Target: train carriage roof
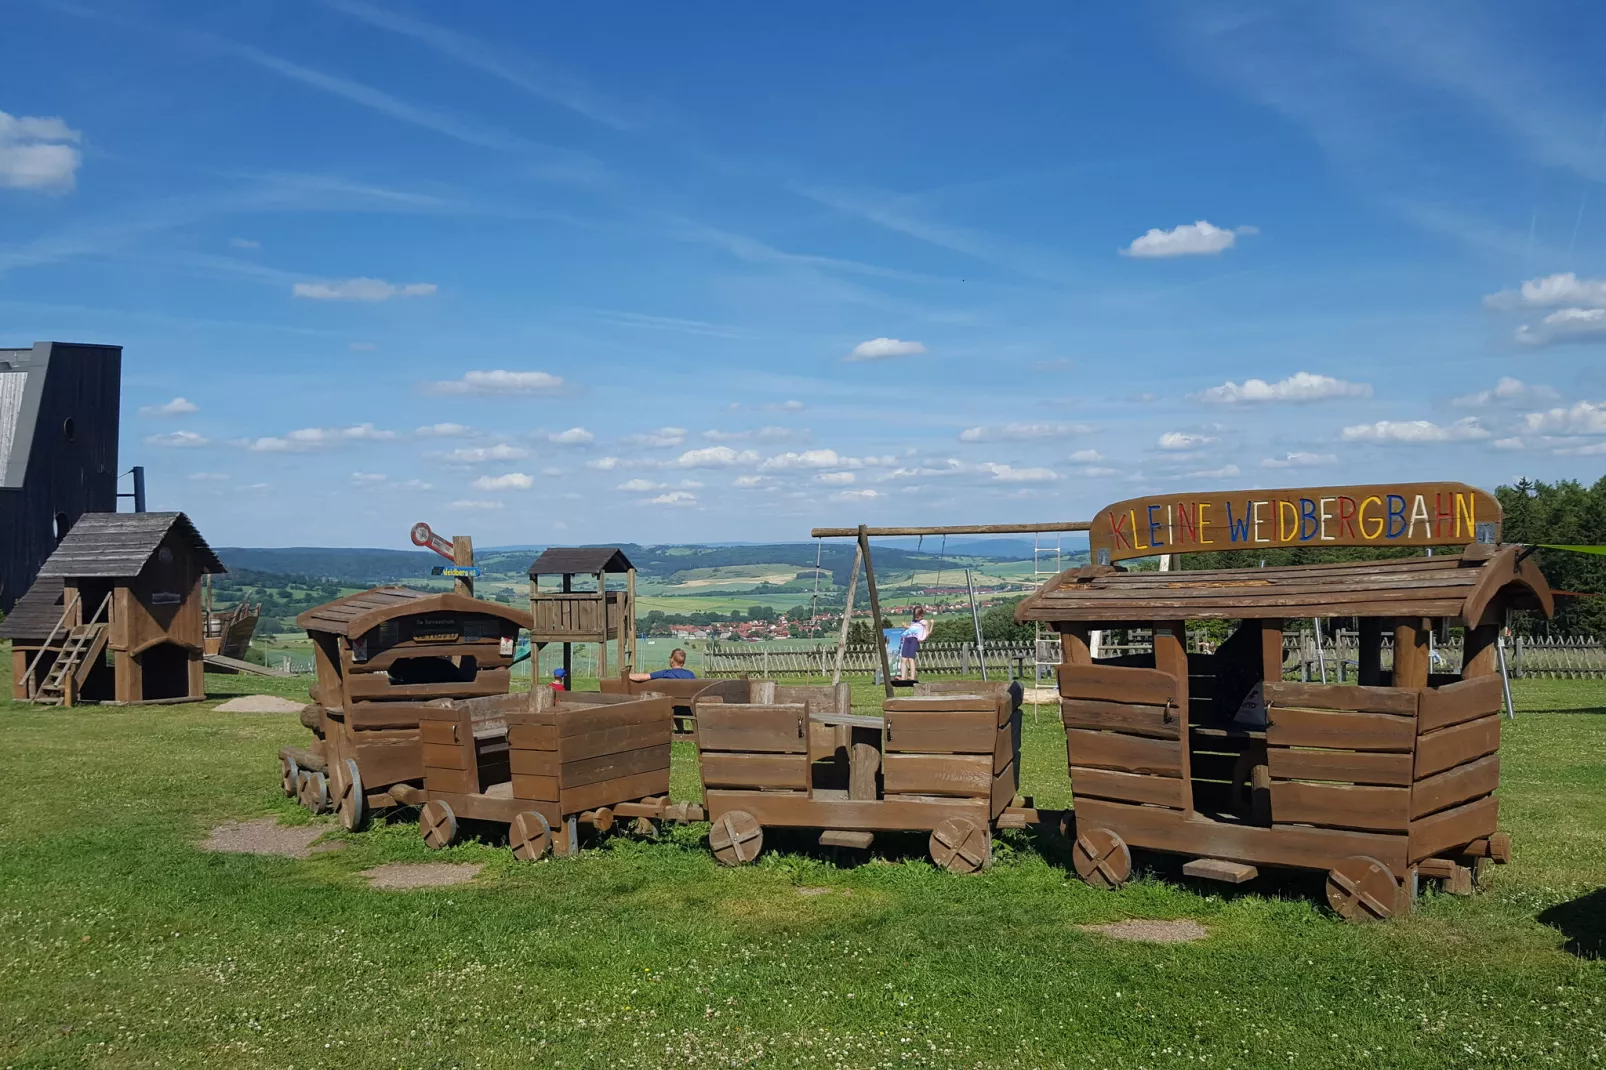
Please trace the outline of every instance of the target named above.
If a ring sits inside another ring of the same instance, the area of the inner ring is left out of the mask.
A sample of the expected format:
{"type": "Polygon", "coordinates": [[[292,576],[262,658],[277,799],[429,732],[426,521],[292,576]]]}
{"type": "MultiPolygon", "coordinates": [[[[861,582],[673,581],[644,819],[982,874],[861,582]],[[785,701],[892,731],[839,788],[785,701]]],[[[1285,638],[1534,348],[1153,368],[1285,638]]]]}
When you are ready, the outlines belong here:
{"type": "Polygon", "coordinates": [[[1471,624],[1497,623],[1506,608],[1526,609],[1552,616],[1554,608],[1551,590],[1533,559],[1517,546],[1497,548],[1477,543],[1461,554],[1365,562],[1238,569],[1133,572],[1104,564],[1065,570],[1017,606],[1016,619],[1021,622],[1115,624],[1182,619],[1245,619],[1327,617],[1401,617],[1458,618],[1471,624]]]}
{"type": "Polygon", "coordinates": [[[469,613],[496,616],[528,630],[533,623],[529,613],[504,605],[448,592],[433,593],[400,586],[387,586],[374,588],[333,600],[305,611],[296,618],[297,625],[306,631],[346,636],[358,636],[366,633],[383,622],[401,617],[446,613],[469,613]]]}

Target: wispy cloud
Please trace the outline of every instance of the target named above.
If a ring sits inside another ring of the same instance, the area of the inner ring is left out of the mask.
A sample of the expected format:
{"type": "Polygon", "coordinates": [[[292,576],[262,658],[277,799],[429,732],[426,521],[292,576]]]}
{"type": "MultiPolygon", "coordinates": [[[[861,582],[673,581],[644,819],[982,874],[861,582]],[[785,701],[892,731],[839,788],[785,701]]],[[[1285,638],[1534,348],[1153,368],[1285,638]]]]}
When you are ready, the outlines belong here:
{"type": "Polygon", "coordinates": [[[566,446],[582,446],[592,444],[595,440],[595,435],[584,427],[575,426],[561,431],[545,433],[543,437],[550,443],[566,446]]]}
{"type": "Polygon", "coordinates": [[[459,423],[449,422],[441,422],[430,425],[422,426],[414,431],[420,437],[459,438],[472,436],[478,433],[473,428],[459,423]]]}
{"type": "Polygon", "coordinates": [[[0,111],[0,188],[24,189],[55,194],[70,192],[75,187],[76,173],[82,158],[77,146],[82,135],[57,117],[16,116],[0,111]]]}
{"type": "Polygon", "coordinates": [[[192,414],[199,411],[199,407],[185,398],[180,396],[162,404],[143,406],[138,410],[140,415],[146,417],[168,417],[192,414]]]}
{"type": "Polygon", "coordinates": [[[550,393],[562,387],[564,382],[562,377],[539,371],[471,370],[458,379],[425,383],[423,388],[426,393],[452,395],[508,396],[550,393]]]}
{"type": "Polygon", "coordinates": [[[1335,454],[1297,451],[1284,453],[1284,456],[1267,458],[1260,462],[1261,467],[1271,469],[1285,469],[1319,467],[1338,464],[1338,458],[1335,454]]]}
{"type": "Polygon", "coordinates": [[[1172,431],[1164,433],[1157,439],[1157,445],[1160,449],[1168,451],[1183,451],[1192,450],[1213,443],[1217,440],[1213,437],[1201,434],[1172,431]]]}
{"type": "Polygon", "coordinates": [[[471,484],[475,489],[489,491],[516,489],[530,489],[534,483],[533,477],[525,473],[519,472],[511,472],[498,476],[482,476],[475,479],[471,484]]]}
{"type": "Polygon", "coordinates": [[[291,287],[294,296],[308,299],[377,302],[385,301],[398,296],[409,297],[434,295],[437,290],[436,284],[430,283],[397,284],[374,278],[358,277],[349,279],[313,282],[297,282],[291,287]]]}
{"type": "Polygon", "coordinates": [[[1503,404],[1515,404],[1554,399],[1559,396],[1553,388],[1543,385],[1529,384],[1509,376],[1502,376],[1495,387],[1452,398],[1452,405],[1464,407],[1478,407],[1503,404]]]}
{"type": "Polygon", "coordinates": [[[512,60],[501,55],[490,44],[439,25],[416,19],[357,0],[325,0],[331,7],[375,27],[408,37],[449,58],[550,102],[559,105],[615,130],[629,130],[634,124],[621,114],[617,108],[572,78],[529,60],[512,60]]]}
{"type": "Polygon", "coordinates": [[[1427,420],[1401,421],[1384,420],[1373,423],[1345,427],[1340,434],[1343,440],[1350,441],[1405,445],[1479,440],[1491,437],[1491,433],[1473,417],[1467,417],[1448,425],[1439,425],[1427,420]]]}
{"type": "Polygon", "coordinates": [[[1002,441],[1021,441],[1042,440],[1076,436],[1090,433],[1092,428],[1087,424],[1054,422],[1048,423],[1017,422],[993,426],[975,426],[961,431],[958,437],[960,441],[971,443],[1002,441]]]}
{"type": "Polygon", "coordinates": [[[687,428],[665,426],[654,431],[637,433],[625,436],[622,440],[624,444],[652,448],[667,448],[683,445],[687,435],[687,428]]]}
{"type": "Polygon", "coordinates": [[[181,430],[163,434],[154,434],[145,437],[144,441],[150,445],[169,448],[189,448],[202,447],[209,444],[209,440],[200,434],[181,430]]]}
{"type": "Polygon", "coordinates": [[[270,436],[241,440],[236,443],[253,452],[295,452],[314,451],[346,443],[366,441],[387,441],[397,438],[395,432],[376,428],[371,422],[342,428],[306,428],[294,430],[282,436],[270,436]]]}
{"type": "Polygon", "coordinates": [[[529,451],[521,447],[505,443],[499,443],[490,446],[482,447],[465,447],[452,450],[442,455],[444,460],[453,464],[476,464],[491,461],[505,461],[526,459],[529,455],[529,451]]]}

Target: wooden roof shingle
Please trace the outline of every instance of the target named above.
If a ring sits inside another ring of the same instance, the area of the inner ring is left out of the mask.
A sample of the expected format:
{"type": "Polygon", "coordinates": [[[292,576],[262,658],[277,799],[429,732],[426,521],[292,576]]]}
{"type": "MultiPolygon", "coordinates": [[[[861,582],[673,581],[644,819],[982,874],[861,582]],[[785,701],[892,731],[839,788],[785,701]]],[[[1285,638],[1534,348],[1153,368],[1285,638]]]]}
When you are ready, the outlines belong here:
{"type": "Polygon", "coordinates": [[[1496,551],[1478,544],[1462,554],[1378,561],[1242,569],[1128,572],[1111,566],[1087,566],[1062,572],[1017,606],[1016,620],[1100,624],[1186,619],[1245,619],[1331,617],[1402,617],[1457,618],[1479,624],[1491,607],[1529,609],[1553,615],[1553,600],[1548,586],[1534,561],[1514,545],[1496,551]]]}
{"type": "Polygon", "coordinates": [[[344,636],[360,636],[384,621],[404,616],[444,612],[479,613],[499,617],[528,630],[532,624],[530,613],[497,603],[485,601],[449,592],[427,592],[400,586],[383,586],[352,594],[309,609],[296,618],[297,626],[308,632],[319,632],[344,636]]]}
{"type": "Polygon", "coordinates": [[[550,547],[543,552],[530,567],[529,573],[532,577],[537,575],[618,573],[629,572],[634,567],[620,549],[611,547],[550,547]]]}
{"type": "Polygon", "coordinates": [[[185,514],[181,512],[147,512],[143,513],[86,513],[81,516],[40,569],[39,576],[55,578],[130,578],[138,576],[170,531],[176,529],[192,549],[203,572],[217,574],[227,571],[185,514]]]}
{"type": "Polygon", "coordinates": [[[60,618],[63,610],[63,584],[59,578],[47,577],[37,579],[0,624],[0,637],[17,641],[43,643],[48,637],[60,618]]]}

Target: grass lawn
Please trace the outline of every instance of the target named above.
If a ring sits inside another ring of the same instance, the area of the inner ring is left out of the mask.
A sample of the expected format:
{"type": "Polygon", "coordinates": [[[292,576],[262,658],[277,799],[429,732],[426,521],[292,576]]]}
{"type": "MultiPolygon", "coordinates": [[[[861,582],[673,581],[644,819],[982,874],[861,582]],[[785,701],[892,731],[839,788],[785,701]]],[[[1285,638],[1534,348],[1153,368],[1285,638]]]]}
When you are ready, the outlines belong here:
{"type": "MultiPolygon", "coordinates": [[[[1425,897],[1414,916],[1372,927],[1346,925],[1327,913],[1316,875],[1284,875],[1236,892],[1180,879],[1171,860],[1139,857],[1143,875],[1117,894],[1093,891],[1067,875],[1062,849],[1010,832],[991,871],[966,879],[937,871],[924,859],[922,837],[888,838],[872,863],[845,869],[796,840],[738,871],[718,868],[694,825],[653,844],[615,837],[573,859],[516,864],[502,845],[472,842],[432,856],[407,818],[348,837],[345,849],[301,860],[201,853],[193,846],[219,821],[268,815],[310,820],[277,791],[276,748],[305,738],[293,715],[222,714],[207,705],[52,710],[0,703],[6,749],[0,785],[0,1068],[87,1066],[308,1067],[753,1067],[1600,1066],[1606,1053],[1606,689],[1602,683],[1529,681],[1516,688],[1523,716],[1506,726],[1502,824],[1515,835],[1516,856],[1476,898],[1425,897]],[[371,891],[357,872],[382,861],[444,859],[484,863],[473,884],[408,892],[371,891]],[[1196,918],[1211,934],[1198,944],[1117,943],[1076,926],[1125,918],[1196,918]]],[[[1036,725],[1027,711],[1025,783],[1046,806],[1069,801],[1061,728],[1047,707],[1036,725]]],[[[305,683],[207,677],[218,693],[304,693],[305,683]]],[[[676,791],[695,791],[694,756],[677,744],[676,791]]]]}

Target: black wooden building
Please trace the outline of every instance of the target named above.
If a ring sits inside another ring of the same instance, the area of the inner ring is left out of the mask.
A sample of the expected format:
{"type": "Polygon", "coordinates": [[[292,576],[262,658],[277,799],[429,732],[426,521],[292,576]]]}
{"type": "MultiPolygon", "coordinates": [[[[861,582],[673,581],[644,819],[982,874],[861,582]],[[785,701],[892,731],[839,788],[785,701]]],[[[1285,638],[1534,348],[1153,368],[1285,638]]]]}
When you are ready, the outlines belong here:
{"type": "Polygon", "coordinates": [[[116,512],[117,498],[121,347],[37,341],[31,348],[0,349],[0,612],[9,612],[72,525],[86,512],[116,512]]]}

